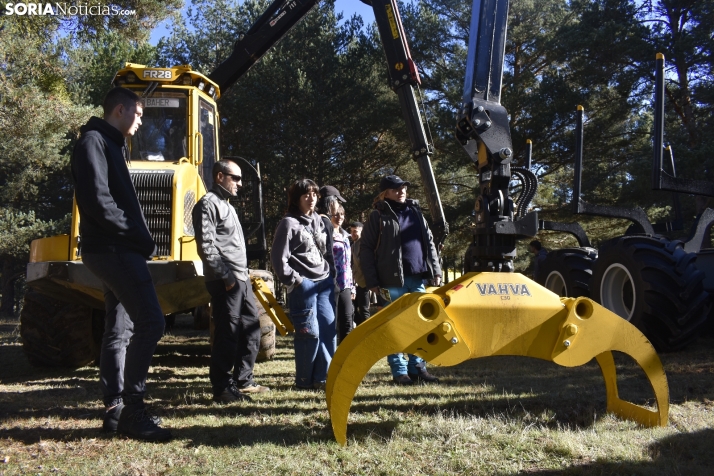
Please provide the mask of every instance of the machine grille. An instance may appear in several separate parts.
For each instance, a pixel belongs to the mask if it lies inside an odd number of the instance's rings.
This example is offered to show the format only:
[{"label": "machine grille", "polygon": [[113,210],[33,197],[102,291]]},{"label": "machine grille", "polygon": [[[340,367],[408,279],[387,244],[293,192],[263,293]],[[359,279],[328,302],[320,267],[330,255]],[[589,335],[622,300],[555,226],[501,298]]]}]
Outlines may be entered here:
[{"label": "machine grille", "polygon": [[157,245],[158,256],[169,256],[171,252],[171,244],[173,188],[173,171],[167,170],[149,170],[141,171],[131,170],[131,177],[145,218],[151,234]]}]

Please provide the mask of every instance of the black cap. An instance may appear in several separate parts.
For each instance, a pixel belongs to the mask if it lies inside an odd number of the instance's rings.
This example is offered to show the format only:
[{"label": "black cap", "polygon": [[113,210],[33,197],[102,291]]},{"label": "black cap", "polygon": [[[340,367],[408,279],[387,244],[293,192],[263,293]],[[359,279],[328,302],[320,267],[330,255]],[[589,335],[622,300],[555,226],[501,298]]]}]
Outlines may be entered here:
[{"label": "black cap", "polygon": [[335,196],[340,202],[345,203],[346,201],[341,195],[339,191],[335,187],[328,185],[324,185],[326,186],[321,187],[319,191],[320,196],[323,198],[330,196]]},{"label": "black cap", "polygon": [[389,175],[381,179],[380,184],[380,193],[388,189],[399,189],[404,186],[411,186],[410,182],[404,181],[399,177],[395,175]]},{"label": "black cap", "polygon": [[363,223],[362,223],[358,221],[353,221],[350,225],[351,228],[363,228]]}]

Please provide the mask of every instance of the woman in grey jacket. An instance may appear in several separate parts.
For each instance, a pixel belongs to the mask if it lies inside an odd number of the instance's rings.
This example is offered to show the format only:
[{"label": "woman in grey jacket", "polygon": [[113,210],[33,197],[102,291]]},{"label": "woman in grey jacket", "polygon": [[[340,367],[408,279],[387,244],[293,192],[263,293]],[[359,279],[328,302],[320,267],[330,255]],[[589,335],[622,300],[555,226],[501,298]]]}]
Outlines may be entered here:
[{"label": "woman in grey jacket", "polygon": [[328,243],[328,235],[332,232],[326,228],[322,219],[315,211],[318,195],[318,186],[310,179],[301,179],[294,183],[288,191],[288,212],[276,227],[271,254],[271,263],[278,278],[288,289],[288,300],[290,317],[295,328],[294,342],[296,371],[296,386],[301,389],[324,388],[328,368],[336,348],[336,335],[335,318],[332,303],[334,288],[334,266],[331,243]]},{"label": "woman in grey jacket", "polygon": [[[369,289],[377,293],[382,289],[387,291],[392,302],[406,293],[426,291],[422,280],[429,279],[437,286],[441,283],[441,270],[432,236],[417,201],[406,198],[406,190],[409,183],[394,175],[383,177],[380,183],[380,194],[375,201],[374,207],[364,228],[360,243],[360,265]],[[388,360],[395,384],[408,385],[419,381],[437,383],[438,379],[427,372],[425,362],[418,356],[403,354],[388,355]]]}]

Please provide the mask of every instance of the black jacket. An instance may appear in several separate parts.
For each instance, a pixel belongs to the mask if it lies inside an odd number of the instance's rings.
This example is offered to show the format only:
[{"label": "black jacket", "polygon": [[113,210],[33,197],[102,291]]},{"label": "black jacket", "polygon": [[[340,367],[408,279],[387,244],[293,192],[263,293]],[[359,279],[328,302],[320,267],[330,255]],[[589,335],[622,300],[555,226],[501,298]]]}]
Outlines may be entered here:
[{"label": "black jacket", "polygon": [[125,158],[125,140],[120,131],[102,119],[93,116],[81,129],[81,137],[75,146],[71,163],[72,176],[75,187],[75,195],[80,214],[81,251],[96,253],[134,251],[139,253],[147,259],[155,252],[156,246],[147,225],[131,179]]},{"label": "black jacket", "polygon": [[[387,202],[381,200],[375,204],[375,209],[371,213],[364,227],[360,242],[359,258],[362,271],[368,288],[381,287],[403,287],[404,283],[400,231],[398,218]],[[407,199],[406,204],[417,211],[420,217],[422,236],[421,244],[428,270],[422,277],[426,279],[431,279],[442,274],[432,234],[416,200]]]}]

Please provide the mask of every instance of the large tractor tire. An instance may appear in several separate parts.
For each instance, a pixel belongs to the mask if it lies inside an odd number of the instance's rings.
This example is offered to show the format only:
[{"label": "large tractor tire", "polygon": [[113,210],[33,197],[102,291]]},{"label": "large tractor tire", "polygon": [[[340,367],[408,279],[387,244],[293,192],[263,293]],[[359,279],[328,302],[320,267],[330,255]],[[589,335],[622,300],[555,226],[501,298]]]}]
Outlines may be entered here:
[{"label": "large tractor tire", "polygon": [[590,283],[592,276],[592,269],[598,254],[594,248],[566,248],[549,252],[546,258],[539,266],[539,275],[537,281],[546,288],[562,297],[590,297]]},{"label": "large tractor tire", "polygon": [[[258,310],[258,314],[261,332],[260,344],[256,362],[265,362],[273,359],[275,354],[276,336],[276,327],[262,306],[258,303],[256,298],[256,303]],[[261,270],[250,270],[251,276],[257,276],[263,279],[271,292],[274,292],[274,281],[271,273]],[[214,338],[215,328],[212,317],[210,320],[210,344],[212,348]]]},{"label": "large tractor tire", "polygon": [[[273,359],[275,355],[276,335],[276,327],[262,306],[257,302],[261,331],[261,337],[259,351],[256,362],[265,362]],[[271,273],[263,270],[251,270],[251,276],[256,276],[262,278],[273,295],[275,290],[273,277]]]},{"label": "large tractor tire", "polygon": [[204,330],[210,328],[211,316],[211,312],[210,303],[208,303],[203,305],[195,307],[192,312],[192,315],[194,319],[194,330]]},{"label": "large tractor tire", "polygon": [[627,320],[640,329],[658,350],[665,352],[681,350],[695,340],[706,321],[711,306],[709,295],[703,288],[704,273],[696,268],[696,254],[684,252],[682,242],[647,236],[624,236],[607,241],[600,247],[598,259],[593,270],[591,297],[610,310]]},{"label": "large tractor tire", "polygon": [[34,291],[28,290],[25,296],[20,318],[21,322],[20,332],[24,351],[30,363],[35,366],[76,368],[89,364],[98,362],[104,323],[104,312],[82,305],[63,302]]}]

